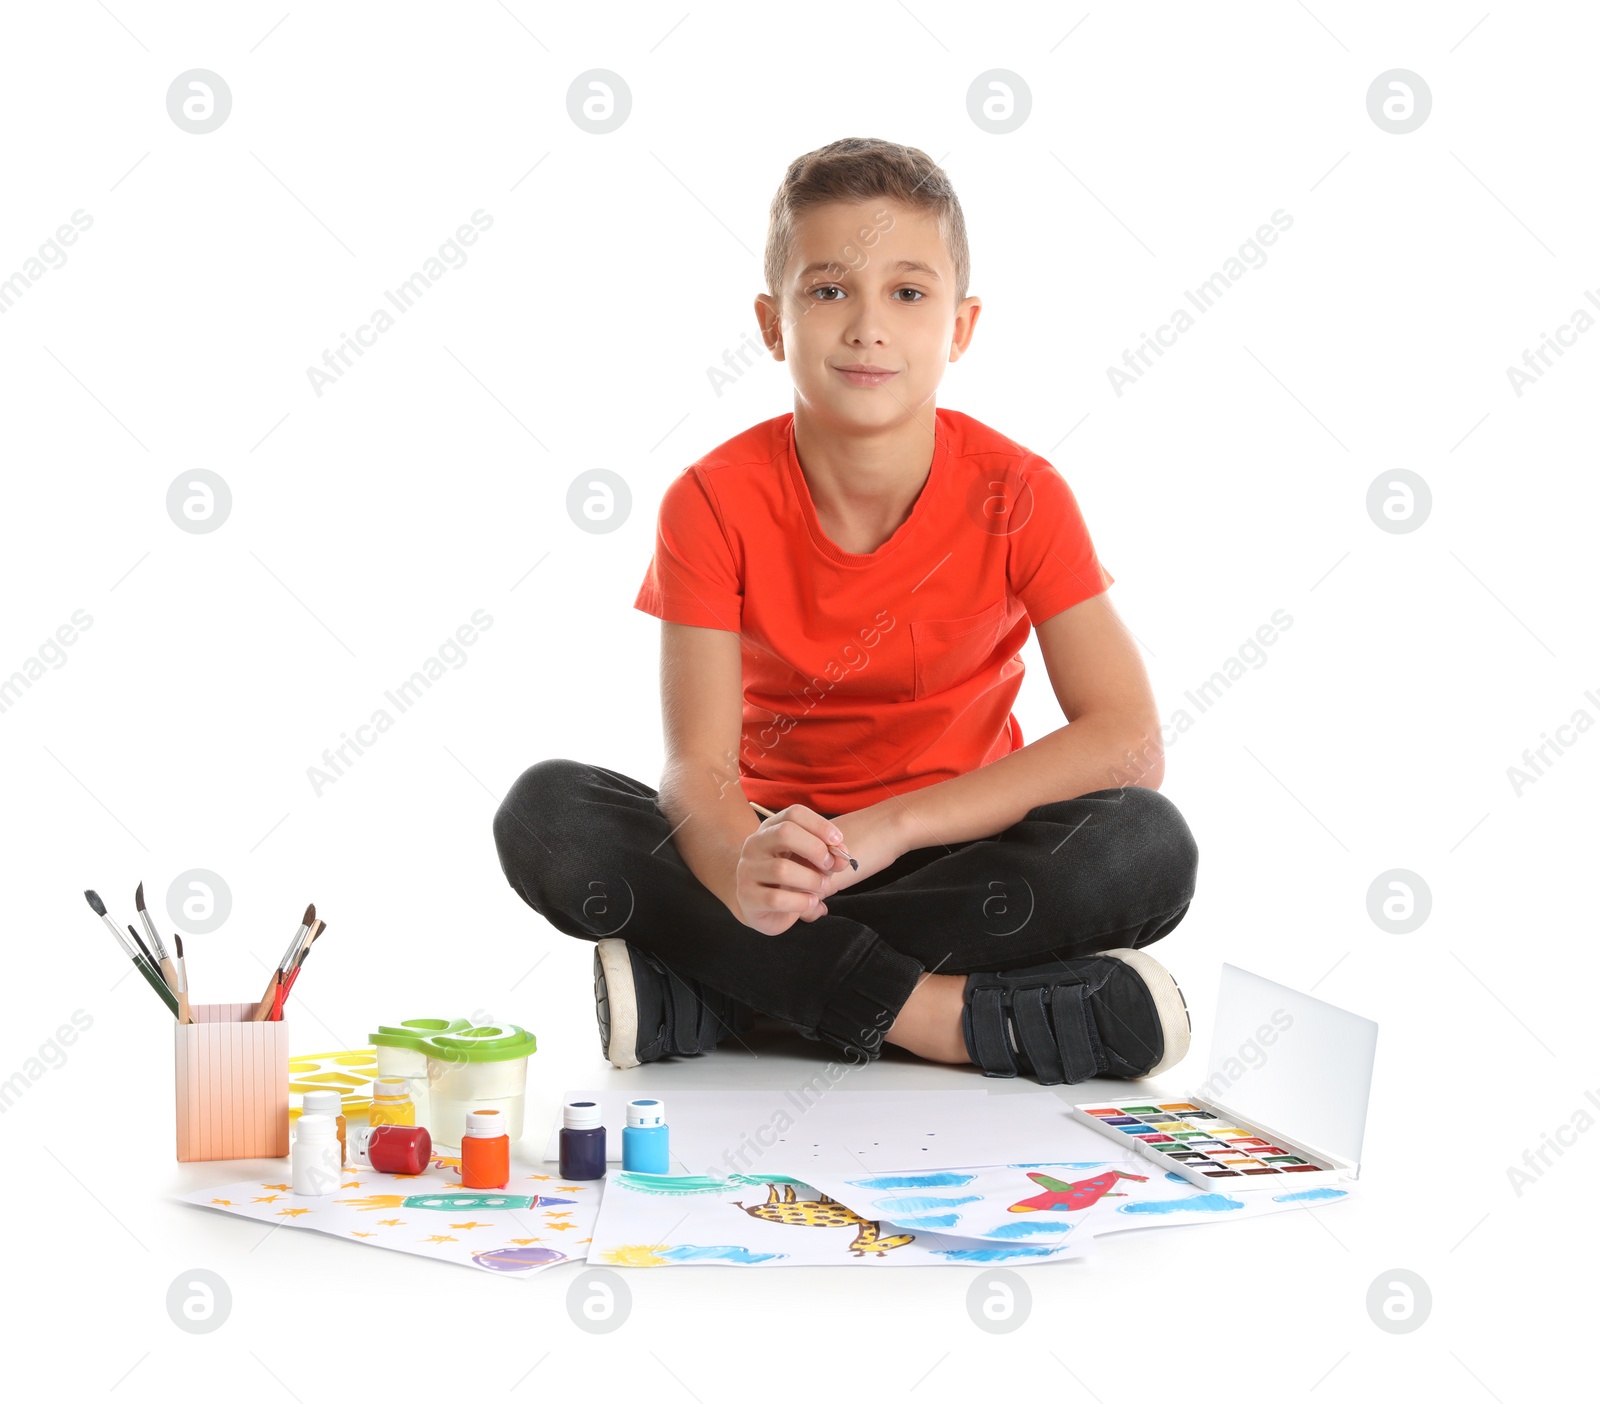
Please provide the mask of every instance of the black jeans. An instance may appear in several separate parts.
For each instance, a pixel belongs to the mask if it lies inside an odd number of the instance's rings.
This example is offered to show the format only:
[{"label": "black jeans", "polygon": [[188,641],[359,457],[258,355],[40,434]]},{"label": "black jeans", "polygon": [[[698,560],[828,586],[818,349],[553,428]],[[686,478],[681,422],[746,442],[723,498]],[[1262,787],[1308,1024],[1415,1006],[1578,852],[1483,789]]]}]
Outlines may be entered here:
[{"label": "black jeans", "polygon": [[1020,822],[990,838],[908,851],[884,870],[826,899],[830,914],[771,937],[744,925],[694,875],[676,849],[653,788],[614,770],[565,758],[537,762],[520,776],[495,814],[494,831],[503,872],[518,894],[557,929],[584,939],[620,936],[675,971],[840,1048],[878,1056],[880,1040],[924,971],[955,974],[1013,969],[1120,947],[1143,947],[1165,935],[1182,920],[1194,892],[1198,846],[1176,806],[1160,792],[1138,787],[1106,789],[1032,809]]}]

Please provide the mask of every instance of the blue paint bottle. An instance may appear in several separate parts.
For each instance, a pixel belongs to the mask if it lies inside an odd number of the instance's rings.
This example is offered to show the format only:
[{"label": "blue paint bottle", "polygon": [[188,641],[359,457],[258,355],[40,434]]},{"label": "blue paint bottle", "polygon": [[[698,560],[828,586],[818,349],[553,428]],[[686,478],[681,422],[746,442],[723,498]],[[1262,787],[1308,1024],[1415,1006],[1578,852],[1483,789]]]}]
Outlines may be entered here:
[{"label": "blue paint bottle", "polygon": [[582,1181],[598,1180],[604,1177],[606,1170],[605,1130],[599,1104],[590,1100],[565,1103],[562,1128],[559,1138],[559,1173],[563,1179]]},{"label": "blue paint bottle", "polygon": [[628,1102],[626,1109],[626,1123],[623,1133],[623,1167],[626,1171],[664,1175],[669,1173],[668,1127],[665,1122],[664,1104],[656,1099],[639,1099]]}]

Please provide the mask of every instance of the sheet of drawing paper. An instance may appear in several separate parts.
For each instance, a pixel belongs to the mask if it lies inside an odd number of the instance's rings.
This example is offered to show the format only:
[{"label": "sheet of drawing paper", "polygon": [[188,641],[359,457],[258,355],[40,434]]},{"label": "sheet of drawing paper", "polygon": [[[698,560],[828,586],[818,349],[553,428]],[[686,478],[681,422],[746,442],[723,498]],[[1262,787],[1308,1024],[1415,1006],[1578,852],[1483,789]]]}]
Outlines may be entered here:
[{"label": "sheet of drawing paper", "polygon": [[704,1264],[749,1267],[840,1265],[883,1266],[962,1265],[1040,1261],[1083,1256],[1092,1246],[1092,1238],[1049,1245],[972,1240],[937,1232],[897,1228],[854,1212],[802,1181],[784,1176],[644,1176],[614,1170],[609,1177],[588,1258],[596,1266],[641,1267]]},{"label": "sheet of drawing paper", "polygon": [[1120,1155],[1107,1136],[1070,1116],[1065,1102],[1046,1090],[993,1095],[981,1090],[881,1093],[833,1089],[807,1104],[798,1093],[763,1094],[756,1104],[739,1102],[679,1116],[666,1093],[675,1156],[690,1173],[749,1173],[762,1169],[800,1176],[823,1170],[881,1172],[1039,1161],[1108,1161]]},{"label": "sheet of drawing paper", "polygon": [[1095,1218],[1098,1205],[1127,1203],[1149,1191],[1151,1179],[1163,1180],[1165,1172],[1134,1155],[1110,1162],[1056,1162],[881,1173],[809,1171],[807,1176],[818,1190],[849,1206],[860,1215],[890,1221],[900,1230],[935,1231],[970,1239],[1047,1245],[1065,1242]]},{"label": "sheet of drawing paper", "polygon": [[[766,1143],[774,1144],[802,1122],[833,1126],[837,1111],[818,1117],[820,1107],[857,1107],[852,1124],[882,1125],[886,1109],[926,1107],[928,1114],[949,1117],[951,1109],[988,1100],[984,1088],[952,1091],[824,1090],[803,1086],[797,1089],[720,1091],[644,1087],[599,1091],[568,1091],[562,1101],[587,1100],[599,1102],[607,1135],[607,1161],[620,1162],[625,1105],[635,1098],[658,1097],[666,1103],[674,1171],[689,1173],[719,1173],[750,1168]],[[546,1142],[545,1160],[559,1160],[559,1113]]]},{"label": "sheet of drawing paper", "polygon": [[1184,1224],[1233,1221],[1294,1209],[1318,1209],[1351,1198],[1350,1188],[1322,1187],[1296,1189],[1289,1183],[1275,1183],[1271,1189],[1238,1190],[1220,1187],[1234,1182],[1222,1181],[1216,1189],[1201,1189],[1176,1174],[1153,1167],[1150,1182],[1124,1200],[1103,1199],[1084,1226],[1084,1232],[1099,1237],[1126,1230]]},{"label": "sheet of drawing paper", "polygon": [[553,1175],[527,1173],[522,1165],[513,1165],[511,1181],[504,1191],[466,1191],[460,1185],[458,1157],[436,1156],[428,1171],[419,1176],[398,1176],[351,1168],[343,1174],[340,1188],[327,1196],[296,1196],[287,1181],[253,1180],[185,1194],[185,1201],[257,1220],[266,1225],[310,1229],[363,1244],[452,1262],[507,1276],[526,1276],[563,1262],[583,1259],[587,1254],[604,1182],[563,1182]]}]

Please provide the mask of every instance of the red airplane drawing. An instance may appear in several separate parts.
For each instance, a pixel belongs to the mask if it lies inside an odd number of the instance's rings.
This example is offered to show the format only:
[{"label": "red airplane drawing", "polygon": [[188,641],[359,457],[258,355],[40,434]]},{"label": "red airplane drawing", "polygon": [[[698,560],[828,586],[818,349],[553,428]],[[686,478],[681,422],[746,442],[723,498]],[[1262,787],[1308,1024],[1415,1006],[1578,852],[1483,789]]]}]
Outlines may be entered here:
[{"label": "red airplane drawing", "polygon": [[1038,1172],[1028,1172],[1028,1177],[1043,1188],[1045,1192],[1012,1205],[1008,1212],[1019,1213],[1062,1210],[1070,1212],[1090,1207],[1106,1196],[1119,1197],[1120,1193],[1111,1188],[1120,1178],[1144,1182],[1150,1177],[1111,1170],[1082,1181],[1067,1183]]}]

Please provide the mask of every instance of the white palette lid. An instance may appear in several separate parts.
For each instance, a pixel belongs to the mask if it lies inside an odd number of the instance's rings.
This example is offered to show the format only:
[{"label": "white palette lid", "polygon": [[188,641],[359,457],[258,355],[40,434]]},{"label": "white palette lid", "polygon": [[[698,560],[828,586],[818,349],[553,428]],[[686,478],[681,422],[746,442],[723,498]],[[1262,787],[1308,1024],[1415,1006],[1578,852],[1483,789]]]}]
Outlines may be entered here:
[{"label": "white palette lid", "polygon": [[1193,1095],[1227,1109],[1230,1113],[1358,1168],[1363,1144],[1378,1028],[1375,1022],[1235,966],[1223,964],[1206,1082]]}]

